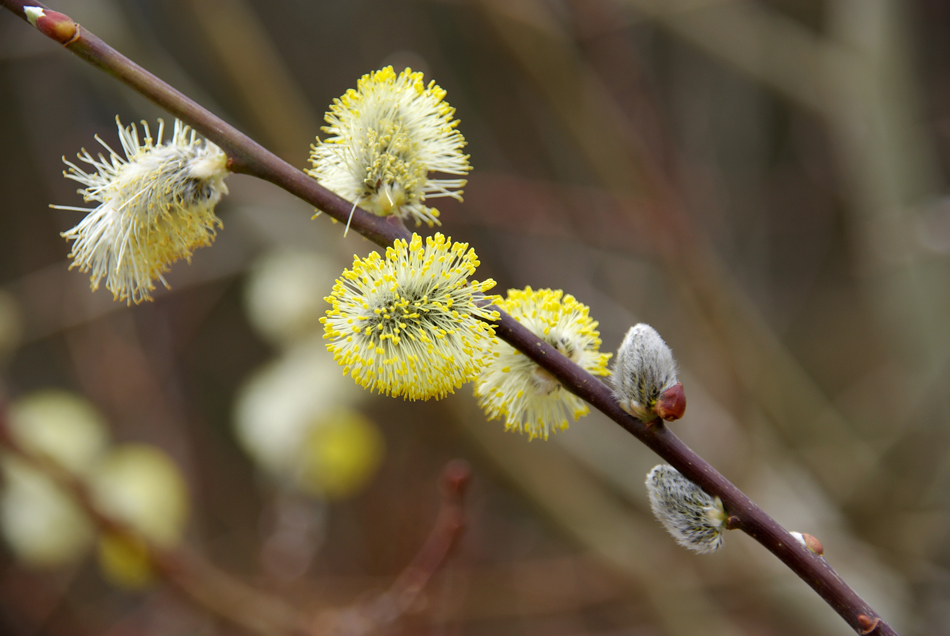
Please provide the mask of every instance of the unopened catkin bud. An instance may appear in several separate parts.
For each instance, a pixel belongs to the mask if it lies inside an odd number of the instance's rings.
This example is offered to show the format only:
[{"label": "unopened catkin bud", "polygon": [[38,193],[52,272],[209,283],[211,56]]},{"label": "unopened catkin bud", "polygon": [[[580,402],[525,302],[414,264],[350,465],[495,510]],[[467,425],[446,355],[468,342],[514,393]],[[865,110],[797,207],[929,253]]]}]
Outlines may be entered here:
[{"label": "unopened catkin bud", "polygon": [[622,408],[635,417],[647,422],[660,418],[667,421],[673,421],[682,417],[686,406],[686,401],[682,386],[677,380],[676,363],[670,349],[654,328],[641,322],[630,329],[619,348],[612,374],[615,397]]},{"label": "unopened catkin bud", "polygon": [[99,564],[108,580],[117,585],[133,589],[143,587],[151,581],[153,574],[149,545],[166,548],[175,546],[181,539],[187,519],[189,503],[186,483],[177,466],[166,454],[154,447],[142,444],[128,444],[114,448],[108,456],[98,464],[90,482],[93,500],[98,510],[128,527],[131,533],[109,532],[100,535],[98,547]]},{"label": "unopened catkin bud", "polygon": [[73,20],[64,14],[37,6],[27,6],[23,8],[27,21],[45,35],[64,45],[70,44],[78,37],[79,27]]},{"label": "unopened catkin bud", "polygon": [[796,540],[813,553],[819,556],[823,556],[823,546],[817,538],[810,534],[793,531],[790,533]]},{"label": "unopened catkin bud", "polygon": [[653,513],[678,544],[698,553],[709,553],[719,548],[723,540],[723,532],[727,516],[719,498],[711,496],[672,467],[668,465],[658,465],[649,472],[646,481],[646,485]]}]

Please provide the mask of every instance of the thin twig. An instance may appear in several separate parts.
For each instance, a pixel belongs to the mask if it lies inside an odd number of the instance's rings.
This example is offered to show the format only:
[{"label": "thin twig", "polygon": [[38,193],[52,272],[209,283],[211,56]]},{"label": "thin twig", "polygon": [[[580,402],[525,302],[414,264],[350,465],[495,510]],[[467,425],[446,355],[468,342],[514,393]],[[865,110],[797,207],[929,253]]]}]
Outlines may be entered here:
[{"label": "thin twig", "polygon": [[[502,311],[496,327],[497,335],[554,375],[567,389],[589,402],[645,444],[684,475],[708,492],[721,498],[729,514],[735,517],[734,527],[743,530],[770,551],[808,584],[857,631],[885,636],[896,636],[896,632],[845,583],[823,559],[804,548],[784,529],[738,489],[661,424],[647,425],[627,414],[618,407],[608,387],[558,352]],[[230,170],[259,177],[275,184],[341,221],[348,217],[352,204],[325,189],[304,173],[288,164],[213,114],[123,56],[64,15],[46,10],[51,19],[48,25],[36,24],[37,28],[82,58],[112,75],[161,107],[192,126],[228,153]],[[390,246],[395,239],[408,239],[410,234],[397,218],[383,219],[357,208],[352,221],[354,230],[381,246]],[[24,7],[43,5],[21,0],[0,0],[0,4],[25,19]],[[866,631],[869,621],[875,621],[872,631]]]},{"label": "thin twig", "polygon": [[316,621],[317,633],[329,635],[363,636],[380,631],[411,611],[419,602],[432,577],[441,569],[457,547],[464,530],[464,496],[470,480],[471,472],[469,465],[461,460],[454,460],[446,465],[440,478],[441,506],[434,527],[424,545],[413,560],[397,578],[389,589],[372,600],[341,610],[332,610],[321,615]]}]

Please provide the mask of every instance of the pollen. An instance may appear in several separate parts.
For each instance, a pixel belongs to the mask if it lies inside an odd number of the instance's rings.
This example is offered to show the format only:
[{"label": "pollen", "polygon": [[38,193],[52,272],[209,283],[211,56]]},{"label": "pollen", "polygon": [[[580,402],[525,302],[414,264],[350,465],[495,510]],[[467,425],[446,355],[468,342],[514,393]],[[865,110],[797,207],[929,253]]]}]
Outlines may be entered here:
[{"label": "pollen", "polygon": [[95,157],[84,149],[77,157],[95,170],[88,172],[77,164],[64,160],[69,169],[63,175],[86,186],[78,191],[86,202],[99,202],[94,209],[66,206],[50,206],[54,208],[87,212],[86,218],[61,236],[73,242],[70,255],[72,266],[91,274],[91,287],[95,291],[103,278],[115,299],[131,304],[151,300],[156,280],[168,287],[163,275],[174,261],[190,258],[195,248],[211,244],[222,224],[213,210],[227,189],[223,181],[228,174],[226,155],[215,145],[199,138],[189,127],[176,119],[171,139],[163,143],[164,124],[160,119],[156,137],[152,137],[147,123],[143,122],[144,137],[140,138],[136,125],[124,127],[116,118],[123,157],[100,139],[96,138],[108,153],[108,158],[100,153]]},{"label": "pollen", "polygon": [[354,258],[352,269],[347,269],[336,282],[327,300],[331,305],[323,319],[327,347],[339,364],[362,386],[385,394],[414,400],[444,397],[474,378],[484,366],[494,339],[493,328],[487,321],[498,320],[498,312],[484,308],[493,300],[483,294],[495,286],[494,280],[469,281],[478,263],[475,253],[466,243],[456,243],[438,233],[424,240],[414,233],[410,243],[399,239],[382,256],[374,251],[364,259]]},{"label": "pollen", "polygon": [[395,216],[431,226],[439,224],[439,210],[424,205],[427,198],[450,197],[461,200],[464,179],[429,178],[432,172],[461,176],[470,172],[469,157],[461,152],[467,141],[457,129],[458,120],[453,119],[455,110],[444,101],[446,92],[434,83],[424,84],[423,74],[406,69],[397,75],[390,66],[365,76],[358,81],[357,87],[335,100],[325,118],[328,125],[322,129],[329,136],[312,147],[310,158],[313,167],[308,173],[333,192],[379,216]]},{"label": "pollen", "polygon": [[[585,402],[565,389],[556,378],[506,343],[496,340],[489,362],[476,381],[475,395],[490,418],[504,417],[506,429],[527,432],[529,439],[548,438],[551,432],[568,429],[568,416],[576,420],[590,411]],[[589,315],[589,308],[561,290],[541,289],[536,291],[529,287],[523,290],[509,289],[508,296],[497,304],[537,336],[592,374],[602,376],[608,373],[606,365],[611,354],[599,352],[600,340],[596,322]]]}]

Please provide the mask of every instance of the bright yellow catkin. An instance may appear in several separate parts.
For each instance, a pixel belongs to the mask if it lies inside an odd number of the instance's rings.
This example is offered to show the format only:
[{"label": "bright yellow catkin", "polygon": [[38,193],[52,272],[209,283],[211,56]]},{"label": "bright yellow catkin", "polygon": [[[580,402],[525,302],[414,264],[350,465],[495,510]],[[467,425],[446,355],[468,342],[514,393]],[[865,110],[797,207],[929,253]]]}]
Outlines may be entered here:
[{"label": "bright yellow catkin", "polygon": [[364,259],[355,258],[352,269],[345,270],[327,300],[332,306],[322,320],[328,347],[338,364],[361,385],[389,395],[415,399],[441,398],[475,377],[484,365],[493,337],[493,329],[484,320],[497,320],[498,313],[481,308],[482,294],[496,285],[491,279],[482,282],[468,281],[479,263],[474,251],[465,243],[455,243],[438,233],[424,240],[414,234],[411,241],[397,240],[383,258],[375,251]]},{"label": "bright yellow catkin", "polygon": [[[475,394],[490,418],[505,417],[506,429],[528,433],[530,439],[539,438],[547,439],[551,431],[565,430],[568,426],[568,415],[576,420],[590,411],[585,402],[562,387],[555,378],[523,354],[506,343],[496,340],[489,363],[476,380]],[[599,353],[600,340],[596,322],[590,318],[588,307],[560,290],[543,289],[537,290],[528,287],[523,290],[512,289],[497,305],[535,334],[593,375],[606,375],[610,353]]]}]

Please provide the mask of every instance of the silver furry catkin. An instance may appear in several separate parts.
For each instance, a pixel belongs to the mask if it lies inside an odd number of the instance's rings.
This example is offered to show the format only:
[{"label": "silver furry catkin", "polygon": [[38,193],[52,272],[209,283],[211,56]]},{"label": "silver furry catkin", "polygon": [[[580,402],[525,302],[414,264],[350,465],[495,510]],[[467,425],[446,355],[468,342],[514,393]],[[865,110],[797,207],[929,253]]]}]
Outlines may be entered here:
[{"label": "silver furry catkin", "polygon": [[727,517],[719,498],[711,496],[672,467],[668,465],[657,465],[647,474],[646,485],[653,513],[678,544],[698,553],[710,553],[719,548],[723,540],[724,523]]},{"label": "silver furry catkin", "polygon": [[685,411],[686,401],[682,386],[677,379],[676,363],[671,351],[655,329],[643,322],[631,328],[626,335],[618,351],[612,374],[614,395],[622,409],[647,423],[658,418],[669,421],[679,419]]}]

